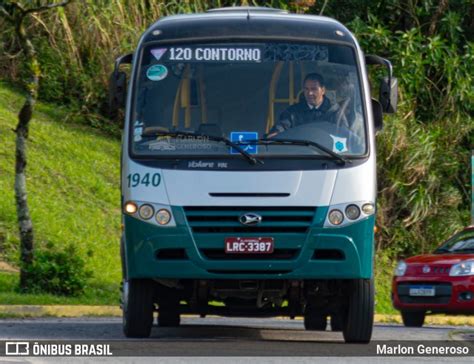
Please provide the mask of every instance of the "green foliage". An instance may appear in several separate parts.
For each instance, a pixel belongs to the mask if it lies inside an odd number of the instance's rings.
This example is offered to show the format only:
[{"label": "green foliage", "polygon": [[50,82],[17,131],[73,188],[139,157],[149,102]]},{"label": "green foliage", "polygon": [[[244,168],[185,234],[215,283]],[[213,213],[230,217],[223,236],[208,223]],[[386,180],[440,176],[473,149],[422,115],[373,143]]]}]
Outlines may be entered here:
[{"label": "green foliage", "polygon": [[391,295],[391,283],[396,262],[390,254],[383,251],[379,251],[376,257],[374,270],[375,280],[375,308],[377,314],[393,314],[397,312],[392,306]]},{"label": "green foliage", "polygon": [[19,279],[19,273],[12,273],[0,272],[0,303],[6,305],[65,305],[117,305],[119,301],[118,290],[118,285],[103,286],[89,283],[84,288],[84,293],[79,296],[68,296],[45,293],[21,293],[18,291]]},{"label": "green foliage", "polygon": [[49,293],[58,295],[75,296],[82,294],[89,278],[93,275],[86,267],[85,258],[79,255],[77,248],[71,244],[61,248],[56,245],[50,244],[45,248],[35,250],[33,263],[24,267],[27,277],[26,284],[27,288],[24,292],[35,293]]},{"label": "green foliage", "polygon": [[[93,275],[88,281],[84,294],[92,302],[118,302],[119,286],[121,275],[119,252],[120,228],[120,211],[119,166],[120,146],[117,140],[103,133],[82,125],[65,123],[67,109],[57,106],[38,103],[31,126],[28,148],[27,186],[28,196],[38,250],[45,249],[48,241],[61,242],[74,245],[79,256],[85,258],[86,271],[92,271]],[[18,231],[13,187],[14,181],[15,134],[11,131],[15,126],[18,111],[22,104],[23,96],[0,82],[0,259],[9,261],[14,265],[18,265],[19,252]],[[0,283],[0,301],[5,300],[8,294],[2,295],[2,288]],[[88,251],[94,251],[92,256],[87,255]]]},{"label": "green foliage", "polygon": [[[412,28],[408,30],[391,32],[374,17],[369,17],[368,24],[359,19],[354,20],[349,25],[358,37],[363,49],[367,49],[374,53],[385,55],[390,58],[394,66],[394,71],[398,78],[401,86],[401,101],[405,111],[413,111],[416,120],[427,122],[447,117],[451,118],[455,114],[463,113],[468,114],[474,112],[474,105],[472,101],[474,97],[472,63],[474,59],[474,43],[465,39],[462,29],[453,25],[452,29],[446,30],[446,34],[437,34],[433,36],[428,36],[419,28]],[[461,45],[452,40],[460,39]]]}]

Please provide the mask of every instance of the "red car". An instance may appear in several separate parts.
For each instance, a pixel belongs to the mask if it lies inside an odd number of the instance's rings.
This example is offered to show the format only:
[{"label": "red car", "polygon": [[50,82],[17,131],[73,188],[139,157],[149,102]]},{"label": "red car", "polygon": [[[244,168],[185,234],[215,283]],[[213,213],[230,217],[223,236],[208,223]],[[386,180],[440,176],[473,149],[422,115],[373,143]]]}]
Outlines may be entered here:
[{"label": "red car", "polygon": [[400,311],[404,325],[408,327],[422,327],[426,313],[467,314],[474,314],[474,226],[470,226],[450,238],[431,254],[415,256],[399,262],[396,268],[392,284],[392,300],[394,307]]}]

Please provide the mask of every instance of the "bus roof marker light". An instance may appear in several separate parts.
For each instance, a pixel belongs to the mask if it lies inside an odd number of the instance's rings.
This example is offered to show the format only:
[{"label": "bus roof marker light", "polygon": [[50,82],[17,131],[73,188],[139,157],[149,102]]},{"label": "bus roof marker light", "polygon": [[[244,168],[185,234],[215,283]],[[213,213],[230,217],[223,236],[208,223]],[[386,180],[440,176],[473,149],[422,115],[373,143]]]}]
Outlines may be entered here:
[{"label": "bus roof marker light", "polygon": [[157,36],[161,35],[162,33],[162,31],[160,30],[154,30],[152,33],[152,35]]}]

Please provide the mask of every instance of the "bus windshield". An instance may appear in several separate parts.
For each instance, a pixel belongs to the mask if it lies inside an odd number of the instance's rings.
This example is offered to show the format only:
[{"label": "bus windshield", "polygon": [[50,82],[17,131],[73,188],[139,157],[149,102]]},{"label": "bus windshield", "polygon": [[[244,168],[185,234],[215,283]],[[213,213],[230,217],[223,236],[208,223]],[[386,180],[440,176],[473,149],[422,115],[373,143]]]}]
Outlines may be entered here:
[{"label": "bus windshield", "polygon": [[261,157],[328,156],[322,149],[309,147],[307,143],[267,142],[271,140],[295,140],[316,143],[333,152],[345,157],[360,156],[367,152],[366,129],[359,74],[354,49],[343,45],[308,43],[269,43],[241,43],[158,45],[148,45],[142,48],[135,79],[130,128],[132,153],[138,156],[183,158],[201,156],[238,156],[238,152],[227,143],[220,142],[218,138],[225,138],[237,144],[248,153]]}]

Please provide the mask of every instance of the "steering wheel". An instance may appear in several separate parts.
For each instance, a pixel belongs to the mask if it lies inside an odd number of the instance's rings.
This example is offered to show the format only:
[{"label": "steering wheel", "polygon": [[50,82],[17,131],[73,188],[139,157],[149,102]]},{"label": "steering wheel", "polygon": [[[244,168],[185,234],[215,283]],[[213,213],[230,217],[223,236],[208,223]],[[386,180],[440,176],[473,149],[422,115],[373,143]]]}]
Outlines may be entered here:
[{"label": "steering wheel", "polygon": [[356,134],[344,126],[339,126],[333,123],[322,121],[316,122],[306,123],[286,130],[275,135],[274,138],[302,140],[307,140],[316,142],[324,146],[329,149],[333,150],[334,141],[333,137],[342,138],[347,140],[347,148],[350,153],[362,153],[364,148],[363,140]]}]

